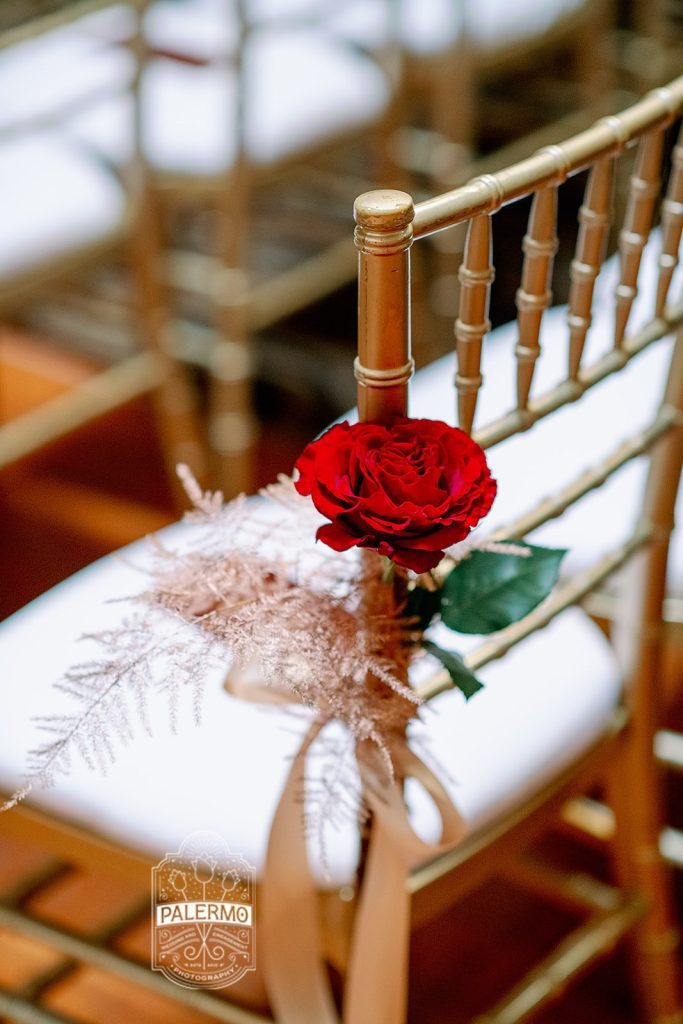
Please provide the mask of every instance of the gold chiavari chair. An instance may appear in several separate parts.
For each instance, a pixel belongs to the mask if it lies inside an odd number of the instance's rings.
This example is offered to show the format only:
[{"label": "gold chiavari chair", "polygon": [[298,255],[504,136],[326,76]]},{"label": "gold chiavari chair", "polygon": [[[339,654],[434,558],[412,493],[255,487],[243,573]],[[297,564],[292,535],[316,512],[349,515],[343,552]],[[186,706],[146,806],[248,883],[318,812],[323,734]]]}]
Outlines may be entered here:
[{"label": "gold chiavari chair", "polygon": [[[624,329],[625,303],[632,303],[628,321],[639,329],[649,321],[652,309],[662,309],[662,288],[680,289],[677,254],[683,177],[681,139],[671,138],[671,165],[658,228],[649,229],[659,207],[643,196],[636,203],[641,180],[656,190],[660,173],[658,153],[627,152],[618,163],[627,166],[633,182],[628,189],[628,174],[612,160],[594,171],[586,185],[575,258],[570,266],[569,303],[544,309],[537,342],[544,355],[534,372],[533,389],[538,393],[551,388],[564,376],[564,341],[569,326],[573,349],[584,346],[584,359],[600,359]],[[668,366],[669,352],[665,345],[649,347],[635,364],[603,384],[598,395],[583,402],[580,416],[566,411],[550,420],[545,433],[531,434],[526,445],[506,444],[491,454],[502,487],[490,522],[502,525],[520,515],[529,496],[542,498],[560,487],[568,473],[581,474],[588,450],[603,458],[625,441],[628,433],[622,410],[630,409],[629,430],[645,429],[656,413]],[[645,483],[646,461],[634,455],[609,482],[556,521],[547,522],[537,534],[542,543],[569,547],[568,565],[580,571],[625,536],[638,511]],[[526,307],[524,289],[517,292],[518,319],[488,332],[480,370],[489,384],[477,404],[478,423],[508,399],[511,351],[537,329]],[[672,534],[664,612],[667,722],[675,724],[678,716],[683,582],[683,533],[678,527]],[[452,356],[441,359],[416,375],[410,396],[415,415],[450,416]],[[628,574],[618,574],[584,600],[584,606],[607,631],[618,618],[618,604],[629,587]],[[613,835],[614,823],[607,809],[584,800],[567,811],[567,818],[598,840]],[[612,196],[619,173],[627,184],[624,205],[628,221],[615,241],[618,251],[605,260],[613,219]],[[665,728],[657,734],[656,750],[666,768],[681,772],[683,753],[678,733]],[[668,826],[661,835],[662,852],[673,866],[682,866],[680,834]],[[539,204],[529,225],[529,237],[554,242],[554,228]],[[634,229],[642,233],[645,227],[637,284],[623,275],[633,274],[630,258]],[[623,311],[615,328],[613,308],[615,290]],[[678,523],[683,513],[683,495],[679,488],[675,519]],[[560,464],[552,454],[558,450],[564,454]]]},{"label": "gold chiavari chair", "polygon": [[[407,193],[369,192],[356,202],[360,281],[358,381],[360,417],[370,419],[405,410],[410,375],[410,249],[415,238],[468,223],[458,330],[458,411],[463,429],[471,430],[482,389],[480,357],[485,346],[493,216],[503,203],[534,196],[520,299],[525,330],[510,383],[516,402],[474,432],[492,457],[509,442],[525,446],[568,408],[580,412],[594,394],[673,331],[678,337],[664,400],[649,425],[548,498],[493,531],[499,541],[532,535],[641,454],[648,460],[649,474],[642,514],[626,540],[564,581],[532,614],[467,651],[467,663],[487,685],[466,707],[442,674],[414,681],[435,710],[414,732],[430,743],[447,789],[470,825],[471,833],[450,851],[413,865],[406,886],[373,893],[368,883],[354,898],[357,845],[355,826],[338,834],[326,881],[317,868],[325,937],[322,954],[343,973],[349,960],[345,934],[355,901],[364,917],[385,898],[385,908],[410,897],[415,928],[433,919],[492,874],[511,872],[587,917],[498,1008],[480,1020],[499,1023],[527,1019],[626,935],[634,939],[633,969],[648,1022],[681,1019],[668,884],[659,855],[660,795],[651,746],[657,722],[661,614],[668,544],[681,459],[681,308],[667,292],[680,237],[674,174],[664,218],[657,305],[644,325],[631,332],[628,317],[656,194],[653,173],[665,130],[683,109],[683,80],[678,80],[619,115],[534,157],[415,207]],[[112,921],[89,940],[38,918],[29,900],[55,884],[66,862],[129,875],[148,901],[148,863],[194,828],[215,829],[263,872],[267,831],[301,735],[289,715],[283,720],[222,693],[220,669],[206,693],[205,727],[197,732],[182,713],[178,737],[136,738],[104,780],[74,766],[71,776],[2,816],[0,836],[38,843],[53,857],[1,901],[0,925],[55,946],[65,956],[58,969],[68,973],[70,957],[100,966],[229,1022],[259,1021],[263,1016],[192,990],[171,991],[156,975],[107,948],[133,918],[112,909]],[[595,361],[583,362],[580,342],[568,346],[564,379],[538,396],[533,393],[534,363],[542,364],[538,329],[547,305],[557,191],[569,174],[592,169],[575,271],[584,316],[570,320],[571,330],[585,330],[606,221],[596,208],[596,192],[614,158],[636,141],[641,155],[623,235],[624,264],[616,302],[617,343]],[[33,709],[54,707],[49,681],[78,660],[73,640],[80,631],[114,626],[126,610],[102,601],[140,589],[134,568],[145,557],[139,545],[120,559],[103,559],[25,609],[0,627],[0,656],[13,681],[13,705],[1,728],[0,780],[7,791],[20,781],[24,750],[33,742],[26,722]],[[605,787],[617,815],[616,887],[583,876],[578,884],[537,867],[532,875],[516,858],[552,824],[572,796]],[[618,663],[604,637],[576,605],[629,561],[637,574],[621,624]],[[372,972],[387,951],[376,930],[374,946],[364,946],[366,987],[353,991],[360,1020],[377,1019],[378,995]],[[13,997],[0,993],[0,1011],[28,1021],[55,973]],[[391,977],[394,1020],[404,1019],[403,963]],[[434,837],[434,825],[413,793],[417,831]],[[293,1014],[270,992],[276,1018],[288,1024]],[[163,695],[152,696],[151,714],[162,710]],[[226,798],[225,777],[240,779]],[[54,1023],[41,1005],[42,1021]]]},{"label": "gold chiavari chair", "polygon": [[[14,467],[43,447],[124,404],[146,394],[152,395],[164,454],[173,482],[177,460],[186,458],[203,473],[206,459],[196,420],[197,397],[169,342],[166,308],[161,279],[158,225],[145,162],[139,147],[134,146],[126,166],[114,169],[65,130],[65,120],[105,97],[120,96],[130,102],[131,132],[139,119],[137,98],[141,63],[141,33],[134,31],[127,51],[116,52],[106,45],[97,46],[90,37],[93,23],[108,16],[113,5],[107,0],[84,3],[61,3],[36,14],[7,11],[0,36],[0,79],[8,97],[0,122],[0,175],[5,233],[0,270],[0,313],[7,322],[21,321],[23,311],[32,310],[44,292],[109,260],[122,262],[133,283],[134,346],[124,357],[108,364],[75,387],[0,426],[0,468]],[[146,6],[143,2],[129,9],[138,28]],[[97,337],[101,322],[91,332]]]},{"label": "gold chiavari chair", "polygon": [[[499,869],[519,838],[519,825],[526,843],[538,824],[547,828],[550,810],[559,808],[592,758],[615,743],[609,762],[593,775],[610,795],[617,829],[616,863],[627,901],[640,891],[646,911],[630,920],[624,904],[583,927],[481,1021],[519,1021],[553,997],[568,980],[633,928],[636,953],[632,961],[647,1020],[680,1019],[671,913],[659,849],[661,814],[658,774],[654,766],[653,743],[660,717],[660,662],[667,553],[681,468],[681,419],[683,375],[680,302],[669,291],[680,243],[680,149],[676,150],[663,207],[657,278],[645,324],[628,331],[642,255],[652,227],[666,127],[682,114],[683,79],[677,79],[617,117],[609,117],[565,143],[548,147],[529,159],[415,207],[404,193],[371,193],[357,200],[357,234],[361,256],[361,316],[356,373],[360,383],[359,412],[368,419],[403,410],[410,373],[408,255],[412,240],[468,222],[467,244],[460,274],[462,290],[456,323],[458,420],[463,430],[472,431],[483,377],[482,352],[487,343],[489,290],[494,277],[491,254],[493,216],[502,205],[532,195],[514,337],[516,402],[472,433],[490,453],[495,474],[495,448],[530,430],[542,434],[541,421],[587,395],[613,374],[617,374],[652,344],[675,332],[676,338],[660,404],[648,422],[588,469],[590,444],[581,450],[583,472],[528,511],[493,530],[493,539],[511,540],[530,535],[557,517],[556,537],[562,532],[563,514],[633,459],[648,454],[648,476],[639,519],[622,543],[564,581],[552,597],[524,620],[498,633],[466,658],[476,668],[499,657],[594,591],[633,558],[637,566],[614,638],[625,676],[622,710],[630,717],[624,731],[608,732],[579,766],[574,780],[567,776],[549,789],[550,809],[536,796],[533,816],[511,819],[509,833],[500,821],[412,876],[415,918],[423,906],[433,913],[468,889],[472,879]],[[530,397],[536,362],[541,357],[541,320],[549,305],[559,188],[568,176],[590,167],[575,258],[564,356],[566,369],[559,382]],[[614,163],[624,148],[638,141],[639,148],[620,244],[620,272],[614,298],[611,347],[587,365],[583,358],[595,285],[605,254]],[[518,457],[532,461],[535,473],[544,473],[537,449],[518,438]],[[430,700],[449,685],[445,674],[423,686]],[[547,447],[547,458],[564,461],[572,432],[564,436],[565,447]],[[434,394],[423,388],[422,415],[435,415]],[[499,376],[512,368],[501,357],[487,364],[488,372]],[[618,409],[628,435],[629,405]],[[392,379],[389,394],[372,386]],[[590,419],[595,447],[600,420]],[[607,416],[617,414],[607,401]]]}]

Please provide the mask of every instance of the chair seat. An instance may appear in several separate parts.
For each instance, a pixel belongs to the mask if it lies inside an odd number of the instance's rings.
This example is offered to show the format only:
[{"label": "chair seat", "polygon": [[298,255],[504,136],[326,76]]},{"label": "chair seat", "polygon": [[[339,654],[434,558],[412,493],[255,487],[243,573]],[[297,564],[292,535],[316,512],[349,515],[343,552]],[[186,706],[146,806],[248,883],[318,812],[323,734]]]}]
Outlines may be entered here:
[{"label": "chair seat", "polygon": [[4,96],[0,110],[0,132],[22,125],[33,118],[53,118],[58,121],[64,108],[92,97],[124,89],[131,80],[134,68],[130,53],[121,47],[112,45],[104,31],[127,13],[124,8],[114,8],[80,18],[77,23],[67,25],[0,51],[0,93]]},{"label": "chair seat", "polygon": [[[151,737],[136,725],[134,740],[119,752],[116,762],[105,777],[75,759],[70,775],[58,779],[55,788],[37,790],[30,796],[35,805],[98,834],[155,857],[177,848],[186,835],[197,830],[213,830],[262,871],[270,822],[290,764],[310,714],[301,708],[289,711],[246,703],[227,695],[222,688],[223,671],[215,669],[207,682],[201,727],[194,724],[191,694],[181,695],[177,733],[170,732],[166,696],[150,692]],[[411,728],[419,751],[437,771],[465,816],[476,826],[519,801],[583,751],[601,733],[620,695],[618,675],[606,640],[580,610],[572,609],[512,652],[503,663],[493,663],[480,673],[487,687],[467,704],[455,691],[440,696]],[[0,624],[0,646],[5,712],[0,723],[0,789],[10,791],[20,783],[28,752],[43,740],[30,716],[69,712],[69,699],[51,686],[67,668],[98,655],[91,641],[76,642],[79,635],[117,624],[131,609],[125,602],[105,602],[144,591],[147,577],[139,571],[149,557],[149,542],[143,541],[91,565]],[[321,885],[335,886],[352,880],[358,845],[356,827],[350,820],[343,828],[327,830],[329,874],[323,872],[318,842],[311,840],[311,855]],[[438,837],[432,802],[413,786],[409,796],[415,827],[426,839]],[[166,543],[181,546],[196,527],[180,524],[161,532]],[[467,650],[475,638],[459,638],[439,627],[447,636],[437,638],[456,649]],[[332,724],[325,731],[336,733],[336,743],[344,739],[340,725]],[[423,674],[430,667],[426,656],[415,668]],[[313,756],[311,773],[320,771],[321,758]]]},{"label": "chair seat", "polygon": [[[305,28],[256,31],[247,42],[243,55],[245,69],[245,138],[248,155],[256,162],[270,164],[371,123],[387,108],[391,92],[385,75],[373,60],[322,28]],[[118,165],[128,159],[132,143],[132,105],[124,90],[132,81],[133,65],[130,54],[117,43],[131,32],[130,12],[125,5],[118,5],[0,53],[0,86],[7,99],[0,114],[0,131],[35,117],[60,118],[60,110],[82,97],[94,103],[81,103],[82,111],[67,118],[67,128]],[[142,94],[145,145],[151,162],[162,171],[211,175],[231,167],[236,157],[237,112],[236,75],[229,66],[195,67],[168,59],[152,60],[144,78]],[[174,1],[152,5],[147,17],[149,42],[160,49],[178,50],[198,59],[219,58],[232,50],[237,40],[233,16],[212,0],[190,3]]]},{"label": "chair seat", "polygon": [[[315,28],[277,33],[260,33],[248,42],[244,56],[244,139],[247,156],[257,164],[269,166],[372,124],[386,108],[390,98],[389,84],[382,70],[370,59]],[[237,154],[237,102],[235,73],[224,65],[194,66],[159,57],[148,65],[142,84],[143,138],[147,156],[154,168],[170,174],[211,175],[231,169]],[[130,154],[132,131],[130,100],[120,98],[96,105],[69,121],[69,129],[120,165]]]},{"label": "chair seat", "polygon": [[[400,44],[410,53],[426,55],[442,52],[454,44],[461,35],[466,33],[469,43],[485,52],[537,39],[568,17],[587,5],[587,0],[524,0],[513,6],[503,0],[481,0],[475,4],[455,4],[448,0],[405,0],[399,5],[398,36]],[[227,0],[157,0],[151,6],[146,19],[147,37],[158,48],[176,49],[193,57],[206,58],[215,57],[236,45],[238,35],[235,5]],[[338,5],[319,0],[246,0],[247,15],[254,23],[283,25],[287,18],[322,18],[327,25],[342,36],[371,51],[376,51],[388,42],[392,30],[387,0],[346,0]]]},{"label": "chair seat", "polygon": [[[512,438],[488,452],[489,463],[499,484],[498,494],[484,527],[486,532],[519,516],[616,448],[620,442],[635,434],[653,417],[660,401],[671,354],[671,341],[660,342],[637,356],[626,370],[596,386],[577,406],[569,406],[551,415],[541,428]],[[547,524],[530,536],[540,544],[570,548],[565,565],[574,572],[615,547],[628,536],[639,514],[645,483],[646,464],[642,458],[628,464],[596,493],[588,496],[558,520]],[[474,427],[484,425],[514,403],[514,349],[517,339],[516,321],[496,329],[484,340],[482,370],[486,382],[479,399]],[[411,390],[410,415],[455,421],[454,385],[455,357],[448,355],[416,374]],[[560,381],[566,374],[568,344],[567,307],[553,307],[543,317],[541,337],[542,353],[537,363],[532,394],[538,395]],[[618,258],[610,259],[599,279],[593,307],[593,320],[583,358],[586,366],[613,347],[613,291],[618,279]],[[652,316],[660,236],[655,232],[644,253],[639,294],[633,308],[630,329],[631,333]],[[669,588],[674,594],[683,595],[683,529],[675,530],[669,562]],[[678,495],[677,522],[683,522],[683,489]],[[670,296],[680,294],[679,274],[672,283]]]},{"label": "chair seat", "polygon": [[[376,51],[386,44],[389,23],[384,0],[357,0],[325,14],[325,27],[287,29],[283,24],[287,14],[315,16],[320,0],[292,0],[284,7],[269,0],[252,0],[252,17],[272,28],[255,32],[246,47],[245,146],[248,155],[255,163],[269,165],[372,123],[386,109],[391,95],[387,79],[375,62],[356,47]],[[131,27],[130,11],[121,4],[0,53],[0,86],[8,99],[0,113],[0,131],[34,117],[59,117],[60,109],[82,96],[121,92],[131,80],[131,56],[111,41],[125,38]],[[151,62],[143,88],[144,137],[148,158],[157,169],[172,174],[211,175],[230,169],[236,157],[236,102],[235,75],[222,66],[194,67],[160,59]],[[234,8],[220,0],[157,0],[146,14],[146,34],[152,46],[209,61],[233,50],[238,39]],[[485,48],[539,35],[586,0],[524,0],[520,11],[497,0],[486,0],[469,13],[466,30],[476,44]],[[131,100],[121,95],[99,102],[68,120],[68,129],[118,165],[128,158],[132,142]],[[404,45],[419,52],[435,52],[450,44],[463,27],[453,5],[441,0],[407,4],[401,22]]]},{"label": "chair seat", "polygon": [[[0,251],[0,277],[10,277],[107,236],[120,223],[126,202],[122,189],[106,165],[123,166],[132,149],[133,114],[130,96],[120,92],[73,115],[61,129],[45,130],[0,141],[0,185],[2,189],[3,245]],[[271,164],[371,122],[388,104],[389,87],[381,71],[373,62],[311,29],[286,35],[262,37],[249,56],[246,140],[250,157],[261,164]],[[150,63],[143,87],[144,138],[149,159],[156,168],[169,174],[210,175],[230,169],[237,153],[235,77],[220,67],[190,67],[165,58]],[[111,59],[115,51],[84,50],[81,37],[53,33],[58,44],[51,53],[47,38],[28,44],[23,58],[3,65],[0,53],[0,84],[8,82],[11,100],[0,116],[0,130],[38,112],[47,113],[78,94],[76,86],[122,83],[129,74],[129,63]]]},{"label": "chair seat", "polygon": [[125,195],[119,182],[109,171],[56,132],[45,132],[17,138],[0,145],[0,219],[2,223],[2,244],[0,248],[0,279],[11,278],[50,260],[107,239],[122,223],[126,208]]}]

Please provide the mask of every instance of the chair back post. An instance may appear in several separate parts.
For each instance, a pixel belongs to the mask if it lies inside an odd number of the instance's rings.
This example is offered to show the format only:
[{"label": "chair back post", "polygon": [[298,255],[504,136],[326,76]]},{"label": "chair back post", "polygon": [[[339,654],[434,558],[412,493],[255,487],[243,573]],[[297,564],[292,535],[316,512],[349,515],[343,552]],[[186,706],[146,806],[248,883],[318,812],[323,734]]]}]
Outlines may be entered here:
[{"label": "chair back post", "polygon": [[652,683],[659,678],[659,660],[663,638],[663,603],[665,596],[669,544],[674,525],[675,507],[683,457],[683,325],[679,325],[672,355],[672,361],[660,416],[666,415],[670,428],[661,438],[652,452],[642,510],[642,526],[651,532],[651,540],[639,558],[634,561],[631,586],[624,585],[624,592],[631,591],[631,599],[622,601],[622,611],[613,628],[613,640],[630,679],[632,700],[639,700],[639,687],[643,692],[641,698],[653,720],[652,729],[660,722],[662,694],[659,687]]},{"label": "chair back post", "polygon": [[377,190],[360,195],[353,206],[356,223],[355,243],[359,253],[358,350],[354,370],[358,385],[358,407],[360,420],[385,420],[394,415],[405,415],[407,410],[408,382],[415,370],[411,352],[410,317],[410,247],[412,243],[414,208],[412,197],[406,193],[395,190]]},{"label": "chair back post", "polygon": [[[652,451],[642,509],[641,526],[651,533],[651,542],[633,566],[634,584],[631,589],[636,599],[622,602],[622,611],[613,630],[614,642],[631,679],[631,700],[646,707],[637,720],[647,722],[652,732],[661,719],[661,694],[651,680],[658,678],[663,628],[663,603],[665,595],[669,542],[674,526],[675,507],[683,457],[683,328],[680,303],[667,306],[671,281],[677,263],[683,220],[681,213],[683,197],[683,127],[671,157],[671,171],[666,192],[661,205],[661,249],[658,261],[658,275],[654,313],[656,318],[663,319],[677,332],[659,418],[668,424],[668,428]],[[632,290],[636,293],[641,255],[652,225],[652,208],[657,197],[651,198],[651,189],[642,174],[643,152],[655,151],[657,159],[651,170],[652,179],[661,175],[662,130],[643,136],[626,219],[636,244],[637,253]],[[647,199],[647,208],[640,225],[640,234],[634,234],[634,214],[639,194]],[[617,322],[621,297],[617,288]],[[626,261],[622,252],[622,283]],[[647,735],[644,740],[645,751],[649,750]]]}]

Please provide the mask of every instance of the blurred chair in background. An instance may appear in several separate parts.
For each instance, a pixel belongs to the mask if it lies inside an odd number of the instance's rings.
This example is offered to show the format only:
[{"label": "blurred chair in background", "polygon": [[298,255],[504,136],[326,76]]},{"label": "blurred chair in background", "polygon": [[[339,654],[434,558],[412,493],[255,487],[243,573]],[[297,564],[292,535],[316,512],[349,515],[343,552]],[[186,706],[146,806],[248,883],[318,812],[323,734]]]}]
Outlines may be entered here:
[{"label": "blurred chair in background", "polygon": [[[164,209],[167,250],[166,276],[176,298],[179,356],[201,366],[207,377],[207,427],[216,478],[230,495],[253,486],[253,452],[257,434],[250,383],[254,368],[251,333],[331,292],[354,275],[355,257],[342,220],[359,185],[387,175],[384,140],[390,127],[400,80],[400,62],[389,31],[376,49],[366,52],[344,38],[331,16],[334,7],[319,0],[287,6],[211,0],[155,0],[148,8],[144,25],[145,47],[140,85],[141,145]],[[63,129],[116,168],[130,160],[132,139],[129,97],[103,98],[66,118]],[[108,24],[98,23],[93,34],[104,45],[128,38],[130,12],[120,4]],[[255,223],[254,208],[264,194],[273,196],[265,210],[265,232]],[[361,156],[359,168],[348,156],[354,146],[379,158],[382,170]],[[382,15],[389,21],[392,0],[381,0]],[[287,197],[286,185],[294,192],[294,206]]]},{"label": "blurred chair in background", "polygon": [[620,69],[629,82],[638,90],[657,85],[678,73],[683,65],[683,3],[679,0],[632,0],[629,19],[620,34],[619,45]]},{"label": "blurred chair in background", "polygon": [[[482,112],[477,99],[481,83],[504,75],[508,83],[534,69],[570,65],[563,90],[558,73],[551,74],[555,89],[535,89],[535,113],[522,130],[556,118],[559,107],[585,102],[601,93],[611,65],[602,57],[610,21],[607,1],[557,0],[550,4],[532,0],[513,17],[509,6],[497,0],[464,6],[437,0],[355,0],[341,5],[319,0],[154,0],[145,17],[146,58],[142,76],[142,144],[163,200],[168,246],[167,279],[175,292],[182,328],[177,337],[179,356],[199,364],[208,376],[207,428],[225,489],[231,494],[249,485],[257,427],[253,414],[250,382],[258,358],[249,336],[351,280],[356,259],[342,230],[350,196],[378,181],[396,181],[387,150],[414,175],[434,189],[463,167],[477,148]],[[103,100],[68,118],[67,130],[101,152],[104,159],[120,166],[131,146],[124,98]],[[501,116],[488,132],[493,138],[528,106],[528,92],[519,86],[514,116],[510,99],[489,106]],[[129,35],[129,12],[121,5],[106,25],[101,19],[93,31],[111,42]],[[439,353],[424,331],[417,345],[418,362],[426,362]],[[436,305],[445,307],[448,288],[435,282]],[[352,142],[369,142],[375,165]],[[581,112],[587,124],[593,109]]]},{"label": "blurred chair in background", "polygon": [[[588,126],[600,115],[621,109],[631,98],[615,93],[613,41],[615,13],[613,0],[528,0],[512,6],[503,0],[452,2],[448,0],[404,0],[400,5],[400,37],[404,51],[407,102],[401,111],[401,126],[395,140],[396,160],[412,172],[411,192],[418,197],[462,184],[478,172],[491,171],[519,159],[531,150]],[[429,262],[423,271],[430,284],[420,306],[420,315],[426,317],[424,329],[416,332],[414,353],[418,367],[432,361],[450,346],[452,321],[457,309],[459,284],[448,268],[463,255],[463,228],[433,237],[418,258]],[[368,41],[368,23],[357,28],[357,38]]]},{"label": "blurred chair in background", "polygon": [[[614,25],[613,0],[550,0],[546,2],[531,0],[512,6],[502,0],[456,3],[446,0],[398,0],[396,12],[396,31],[404,54],[408,111],[403,112],[402,122],[409,128],[425,129],[424,137],[411,147],[410,129],[397,142],[408,167],[419,167],[432,186],[436,182],[446,185],[480,152],[482,136],[510,138],[511,118],[514,123],[512,138],[519,138],[541,123],[556,125],[563,112],[589,106],[611,86],[610,32]],[[345,30],[361,46],[377,45],[381,31],[377,0],[370,0],[346,17]],[[481,103],[483,87],[503,77],[506,87],[484,113]],[[534,91],[532,105],[524,89],[528,73],[535,69],[545,75],[543,89]]]},{"label": "blurred chair in background", "polygon": [[127,164],[115,169],[65,129],[66,118],[112,92],[127,97],[133,138],[138,117],[139,55],[138,35],[126,51],[92,43],[90,25],[108,14],[109,0],[95,0],[86,4],[62,4],[34,19],[14,5],[15,22],[7,20],[0,38],[0,86],[4,99],[0,116],[0,196],[2,231],[0,247],[0,315],[7,321],[16,318],[56,284],[64,284],[68,294],[68,281],[95,266],[118,259],[132,283],[135,346],[121,358],[108,360],[99,338],[106,325],[96,320],[89,340],[91,360],[86,364],[47,355],[52,364],[36,401],[23,399],[23,383],[40,380],[42,356],[36,344],[8,332],[3,337],[3,424],[0,428],[0,462],[6,490],[16,506],[26,501],[99,535],[104,544],[138,535],[164,519],[140,504],[120,502],[112,515],[110,494],[97,495],[94,488],[9,477],[43,448],[143,395],[151,394],[159,437],[169,475],[179,460],[193,464],[202,476],[207,468],[199,427],[197,396],[185,369],[169,353],[167,312],[161,286],[158,227],[144,160],[138,148],[132,146]]},{"label": "blurred chair in background", "polygon": [[[145,5],[142,35],[135,36],[135,10],[122,3],[5,54],[3,74],[14,95],[4,116],[10,133],[28,119],[59,132],[59,144],[89,177],[73,189],[56,177],[66,158],[54,160],[49,185],[35,184],[47,207],[36,211],[31,229],[24,218],[10,287],[16,317],[45,333],[62,335],[111,355],[131,352],[130,297],[111,263],[83,275],[81,256],[108,253],[126,218],[116,180],[134,157],[138,123],[138,166],[150,169],[164,217],[163,281],[173,289],[179,329],[164,339],[167,357],[197,364],[206,382],[205,416],[215,478],[232,494],[253,484],[253,453],[258,431],[250,384],[257,362],[251,335],[330,292],[352,278],[356,259],[342,228],[351,196],[379,181],[396,182],[388,152],[439,186],[476,150],[481,112],[476,98],[481,82],[503,75],[509,80],[570,53],[569,91],[579,85],[582,102],[596,95],[610,71],[601,49],[609,22],[609,3],[578,0],[529,1],[520,13],[497,0],[464,7],[439,0],[353,0],[342,5],[316,0],[155,0]],[[21,267],[22,246],[46,254],[66,223],[81,252],[61,253],[58,295],[39,266]],[[418,348],[419,362],[428,361],[440,351],[425,340]],[[137,76],[124,45],[136,37]],[[559,102],[553,98],[536,120],[555,116]],[[443,306],[448,286],[437,282],[436,304]],[[136,123],[130,86],[133,80],[140,107]],[[546,99],[556,93],[545,88],[534,93]],[[147,187],[145,206],[151,208],[153,197]],[[37,289],[52,300],[37,302]],[[34,152],[33,166],[46,167]],[[61,204],[50,200],[62,188]]]}]

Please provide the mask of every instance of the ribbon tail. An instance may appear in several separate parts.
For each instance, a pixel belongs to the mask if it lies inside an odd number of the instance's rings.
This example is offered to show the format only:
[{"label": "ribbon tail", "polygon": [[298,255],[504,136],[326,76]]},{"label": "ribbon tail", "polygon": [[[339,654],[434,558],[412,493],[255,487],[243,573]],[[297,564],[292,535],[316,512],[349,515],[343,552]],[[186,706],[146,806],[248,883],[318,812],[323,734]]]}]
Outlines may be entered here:
[{"label": "ribbon tail", "polygon": [[415,835],[410,822],[401,785],[395,781],[380,794],[372,786],[368,790],[368,799],[374,813],[364,881],[356,919],[344,1003],[344,1024],[365,1024],[370,1018],[374,1024],[405,1024],[407,1013],[411,906],[408,885],[410,867],[435,856],[462,839],[469,829],[466,822],[435,775],[406,745],[395,758],[403,777],[414,777],[430,794],[441,814],[442,832],[439,844],[428,844]]},{"label": "ribbon tail", "polygon": [[376,817],[373,822],[361,897],[356,919],[344,1001],[344,1024],[366,1024],[370,1020],[375,1024],[404,1024],[407,1012],[409,936],[410,932],[410,897],[407,885],[408,869],[403,851],[398,848],[389,830],[385,828],[381,817]]},{"label": "ribbon tail", "polygon": [[[401,772],[404,776],[413,778],[420,783],[432,799],[441,817],[442,829],[439,842],[435,845],[425,843],[412,833],[417,856],[412,863],[417,863],[421,856],[423,860],[449,848],[461,841],[470,832],[470,826],[457,807],[443,785],[430,768],[406,745],[399,753],[397,760]],[[410,829],[406,811],[405,820]]]},{"label": "ribbon tail", "polygon": [[264,967],[267,989],[274,1014],[279,1024],[340,1024],[321,953],[321,939],[316,888],[309,867],[302,816],[305,760],[308,749],[320,729],[320,725],[312,725],[293,763],[272,824],[261,891]]},{"label": "ribbon tail", "polygon": [[[399,751],[396,759],[401,778],[410,776],[418,780],[434,800],[442,818],[442,834],[439,844],[424,843],[413,831],[404,801],[402,785],[395,781],[380,788],[372,784],[366,789],[373,817],[365,874],[354,926],[353,939],[345,988],[343,1024],[405,1024],[407,1012],[410,917],[409,871],[412,865],[433,857],[460,840],[468,828],[440,782],[419,758],[406,746]],[[307,752],[321,729],[321,723],[312,724],[292,764],[272,823],[261,890],[264,970],[271,1006],[279,1024],[340,1024],[323,957],[316,886],[309,865],[302,812]]]}]

